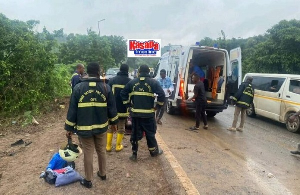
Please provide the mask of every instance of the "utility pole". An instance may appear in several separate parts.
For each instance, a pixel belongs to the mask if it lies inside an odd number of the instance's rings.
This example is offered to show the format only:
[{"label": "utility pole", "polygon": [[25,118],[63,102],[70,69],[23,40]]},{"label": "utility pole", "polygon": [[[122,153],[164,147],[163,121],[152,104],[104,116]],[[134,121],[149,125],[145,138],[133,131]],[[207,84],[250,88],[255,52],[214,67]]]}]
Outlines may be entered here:
[{"label": "utility pole", "polygon": [[100,22],[105,20],[106,19],[101,19],[103,20],[98,21],[98,26],[99,34],[98,34],[100,38],[100,23],[99,25]]}]

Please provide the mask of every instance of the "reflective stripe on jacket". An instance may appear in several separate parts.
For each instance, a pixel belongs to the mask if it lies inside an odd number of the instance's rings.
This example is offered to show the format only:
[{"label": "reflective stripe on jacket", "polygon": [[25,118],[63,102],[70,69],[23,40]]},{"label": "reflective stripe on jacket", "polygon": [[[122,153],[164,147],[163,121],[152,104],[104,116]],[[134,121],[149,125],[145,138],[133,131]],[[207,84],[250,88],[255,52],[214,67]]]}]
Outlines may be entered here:
[{"label": "reflective stripe on jacket", "polygon": [[116,106],[114,97],[111,90],[110,86],[104,83],[99,79],[88,78],[83,80],[75,86],[71,98],[67,118],[65,122],[65,129],[68,131],[77,132],[78,135],[82,137],[89,137],[95,134],[105,133],[109,124],[117,124],[118,118]]},{"label": "reflective stripe on jacket", "polygon": [[243,108],[249,108],[252,103],[253,103],[254,95],[254,90],[252,84],[245,82],[243,82],[240,86],[236,94],[234,95],[233,100],[236,101],[236,106]]},{"label": "reflective stripe on jacket", "polygon": [[158,95],[157,98],[157,105],[161,106],[164,104],[165,98],[165,94],[158,81],[150,78],[149,74],[141,73],[139,78],[134,79],[128,83],[125,87],[121,92],[121,96],[124,104],[128,107],[132,107],[131,114],[132,117],[150,118],[155,116],[155,112],[154,99],[155,101],[154,93]]},{"label": "reflective stripe on jacket", "polygon": [[108,84],[111,88],[115,98],[118,115],[119,118],[127,118],[129,115],[128,109],[127,108],[125,104],[124,106],[122,99],[120,95],[121,90],[123,90],[124,89],[126,84],[131,80],[128,76],[128,73],[126,72],[118,72],[117,76],[114,77],[109,80]]}]

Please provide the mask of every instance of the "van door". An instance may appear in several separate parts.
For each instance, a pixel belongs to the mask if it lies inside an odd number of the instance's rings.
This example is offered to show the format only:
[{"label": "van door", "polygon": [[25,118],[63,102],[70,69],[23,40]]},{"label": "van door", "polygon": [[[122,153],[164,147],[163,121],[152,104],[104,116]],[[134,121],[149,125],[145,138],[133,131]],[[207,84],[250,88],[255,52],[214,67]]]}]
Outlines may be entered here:
[{"label": "van door", "polygon": [[193,55],[193,49],[190,49],[188,56],[188,58],[186,62],[187,63],[185,73],[185,78],[184,76],[185,82],[185,86],[186,92],[185,96],[186,96],[185,98],[187,99],[193,97],[194,93],[193,92],[195,84],[194,85],[189,74],[190,67],[190,63]]},{"label": "van door", "polygon": [[300,110],[300,78],[291,78],[287,80],[285,89],[283,93],[283,108],[281,113],[280,120],[281,122],[285,122],[285,115],[289,112],[296,112]]},{"label": "van door", "polygon": [[236,91],[237,93],[238,88],[240,85],[242,81],[242,65],[241,58],[242,60],[241,53],[241,48],[240,47],[230,50],[230,64],[227,68],[227,75],[231,80],[232,84],[231,89],[232,87],[231,94],[232,96]]},{"label": "van door", "polygon": [[282,103],[282,96],[285,89],[285,84],[286,78],[272,77],[266,77],[254,76],[253,78],[253,82],[252,82],[255,87],[256,92],[255,93],[255,97],[253,97],[257,99],[257,103],[255,106],[256,111],[257,109],[257,113],[268,118],[278,121],[280,121],[279,119],[281,111]]}]

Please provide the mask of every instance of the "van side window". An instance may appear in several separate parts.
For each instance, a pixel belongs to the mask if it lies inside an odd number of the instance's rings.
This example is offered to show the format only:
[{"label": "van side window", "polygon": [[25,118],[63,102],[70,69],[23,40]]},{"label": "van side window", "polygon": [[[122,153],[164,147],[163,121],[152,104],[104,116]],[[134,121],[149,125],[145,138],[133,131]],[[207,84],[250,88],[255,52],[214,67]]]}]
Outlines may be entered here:
[{"label": "van side window", "polygon": [[293,93],[300,94],[300,81],[296,80],[290,80],[289,91]]},{"label": "van side window", "polygon": [[254,89],[265,91],[274,92],[278,92],[280,89],[282,85],[285,80],[285,78],[281,78],[267,77],[262,77],[256,76],[254,77],[252,82]]}]

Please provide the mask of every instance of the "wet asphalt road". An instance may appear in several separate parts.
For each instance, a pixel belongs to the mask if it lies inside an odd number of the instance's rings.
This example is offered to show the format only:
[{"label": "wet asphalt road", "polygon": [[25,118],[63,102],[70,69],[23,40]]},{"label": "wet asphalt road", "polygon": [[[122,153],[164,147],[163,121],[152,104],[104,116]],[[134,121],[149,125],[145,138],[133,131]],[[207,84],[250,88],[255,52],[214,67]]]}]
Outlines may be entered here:
[{"label": "wet asphalt road", "polygon": [[244,132],[231,132],[226,129],[232,124],[234,107],[230,107],[223,112],[216,115],[216,117],[209,119],[209,130],[189,131],[188,128],[194,125],[194,118],[190,116],[171,115],[165,114],[162,121],[163,125],[158,127],[158,131],[195,186],[201,194],[300,194],[300,156],[291,155],[290,150],[296,149],[298,141],[300,144],[300,135],[289,132],[285,129],[285,125],[267,119],[259,116],[252,118],[247,117]]}]

